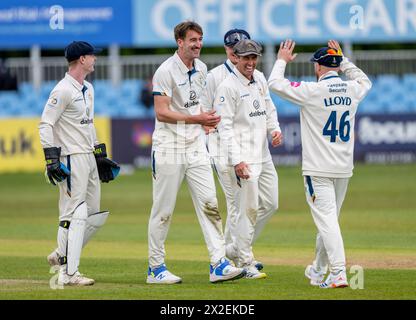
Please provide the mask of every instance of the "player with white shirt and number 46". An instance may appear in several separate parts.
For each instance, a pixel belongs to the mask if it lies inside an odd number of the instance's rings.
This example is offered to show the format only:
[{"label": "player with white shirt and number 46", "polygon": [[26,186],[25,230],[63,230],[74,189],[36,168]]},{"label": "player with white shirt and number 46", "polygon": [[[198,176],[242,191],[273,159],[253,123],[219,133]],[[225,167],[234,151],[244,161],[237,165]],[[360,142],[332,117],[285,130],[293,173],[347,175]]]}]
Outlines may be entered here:
[{"label": "player with white shirt and number 46", "polygon": [[[310,284],[324,288],[334,288],[347,287],[346,262],[344,246],[338,219],[343,202],[346,195],[348,183],[353,171],[354,127],[358,106],[371,88],[372,84],[368,77],[347,58],[343,56],[339,43],[334,40],[330,40],[327,47],[320,48],[316,51],[311,60],[314,64],[317,82],[292,82],[284,77],[286,65],[295,59],[296,54],[294,54],[295,42],[287,40],[281,43],[275,64],[268,81],[270,90],[300,107],[301,138],[302,144],[302,168],[306,198],[318,231],[316,238],[316,255],[312,265],[308,265],[305,271],[305,276],[310,280]],[[340,79],[339,72],[343,73],[347,80]],[[329,275],[324,279],[329,267]]]}]

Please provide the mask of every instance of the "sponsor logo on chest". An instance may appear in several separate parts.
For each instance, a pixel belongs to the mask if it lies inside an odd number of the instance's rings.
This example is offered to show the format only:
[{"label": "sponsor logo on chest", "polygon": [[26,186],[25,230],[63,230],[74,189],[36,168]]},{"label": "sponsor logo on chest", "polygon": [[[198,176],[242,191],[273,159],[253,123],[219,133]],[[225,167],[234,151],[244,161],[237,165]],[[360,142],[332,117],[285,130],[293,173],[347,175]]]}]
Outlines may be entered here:
[{"label": "sponsor logo on chest", "polygon": [[190,108],[194,106],[199,104],[199,100],[197,100],[197,94],[194,90],[190,90],[189,95],[189,101],[185,103],[184,108]]},{"label": "sponsor logo on chest", "polygon": [[253,107],[254,107],[256,111],[252,112],[249,113],[250,118],[251,117],[266,116],[266,111],[264,110],[261,111],[257,109],[261,108],[260,107],[260,103],[256,98],[253,102]]}]

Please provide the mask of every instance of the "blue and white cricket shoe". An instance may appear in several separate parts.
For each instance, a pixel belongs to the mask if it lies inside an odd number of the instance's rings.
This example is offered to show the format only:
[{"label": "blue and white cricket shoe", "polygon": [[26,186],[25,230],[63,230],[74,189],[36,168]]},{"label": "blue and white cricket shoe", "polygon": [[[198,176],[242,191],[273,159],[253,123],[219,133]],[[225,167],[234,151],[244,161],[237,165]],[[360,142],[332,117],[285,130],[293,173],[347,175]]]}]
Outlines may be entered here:
[{"label": "blue and white cricket shoe", "polygon": [[257,267],[253,264],[249,265],[243,266],[246,272],[245,276],[243,276],[247,279],[262,279],[267,277],[266,273],[260,272]]},{"label": "blue and white cricket shoe", "polygon": [[148,271],[147,280],[147,284],[172,284],[181,283],[182,279],[180,278],[168,271],[165,264],[161,264],[163,265],[153,268],[149,267]]},{"label": "blue and white cricket shoe", "polygon": [[232,266],[228,260],[224,258],[223,258],[215,265],[210,265],[210,281],[211,283],[222,282],[230,280],[234,280],[239,279],[245,276],[246,272],[243,268],[239,268]]}]

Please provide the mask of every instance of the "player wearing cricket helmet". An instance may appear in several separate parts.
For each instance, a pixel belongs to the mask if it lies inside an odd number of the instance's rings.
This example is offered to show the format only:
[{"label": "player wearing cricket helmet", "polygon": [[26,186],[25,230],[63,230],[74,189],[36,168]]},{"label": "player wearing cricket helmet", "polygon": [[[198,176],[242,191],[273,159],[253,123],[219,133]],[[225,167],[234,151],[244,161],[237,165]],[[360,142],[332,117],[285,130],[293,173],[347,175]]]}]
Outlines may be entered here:
[{"label": "player wearing cricket helmet", "polygon": [[46,161],[46,174],[48,182],[59,187],[59,223],[57,239],[58,248],[48,256],[48,262],[52,265],[60,264],[58,284],[63,285],[74,285],[81,286],[94,284],[94,280],[86,277],[79,273],[78,269],[82,248],[92,236],[105,222],[109,213],[105,211],[100,211],[100,181],[109,182],[116,177],[120,169],[118,164],[107,158],[106,145],[98,142],[94,125],[94,90],[92,85],[85,80],[86,76],[94,71],[96,56],[101,50],[93,47],[90,43],[79,41],[74,41],[65,48],[65,56],[69,64],[68,71],[63,79],[54,87],[44,108],[39,126],[40,139],[43,147]]},{"label": "player wearing cricket helmet", "polygon": [[[316,241],[316,256],[312,265],[307,266],[305,273],[311,284],[325,288],[348,287],[344,246],[338,219],[353,169],[354,130],[355,117],[359,103],[363,100],[372,85],[368,77],[342,54],[341,48],[337,41],[330,40],[327,47],[323,47],[316,51],[311,60],[314,64],[317,82],[292,82],[284,77],[286,65],[295,59],[296,54],[292,54],[296,44],[289,39],[281,43],[276,62],[268,81],[270,89],[283,98],[300,106],[301,137],[302,145],[302,167],[306,199],[318,230]],[[340,78],[338,72],[345,74],[346,80]],[[330,273],[324,282],[329,265]]]}]

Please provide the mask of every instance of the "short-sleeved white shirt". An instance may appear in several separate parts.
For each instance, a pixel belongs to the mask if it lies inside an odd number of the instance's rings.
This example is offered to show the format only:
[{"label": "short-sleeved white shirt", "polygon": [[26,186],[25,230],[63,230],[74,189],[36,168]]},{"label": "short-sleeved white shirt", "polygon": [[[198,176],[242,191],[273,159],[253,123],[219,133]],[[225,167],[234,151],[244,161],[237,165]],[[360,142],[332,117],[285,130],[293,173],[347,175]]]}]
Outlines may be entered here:
[{"label": "short-sleeved white shirt", "polygon": [[[176,51],[175,54],[160,65],[153,77],[153,95],[158,95],[167,96],[171,98],[170,110],[184,114],[191,115],[196,115],[201,113],[201,107],[200,98],[205,86],[207,71],[206,65],[198,59],[194,59],[194,68],[190,71],[180,58]],[[183,124],[185,123],[172,124],[161,122],[155,119],[155,129],[153,135],[153,150],[162,151],[170,153],[183,153],[193,150],[205,150],[204,137],[204,132],[200,124]]]},{"label": "short-sleeved white shirt", "polygon": [[[41,143],[44,148],[49,147],[61,147],[61,156],[63,156],[80,153],[90,153],[94,151],[94,146],[96,142],[96,136],[93,122],[94,116],[94,90],[92,85],[86,81],[82,85],[66,72],[65,77],[54,87],[44,108],[39,126],[40,132]],[[52,126],[52,131],[48,130]]]}]

